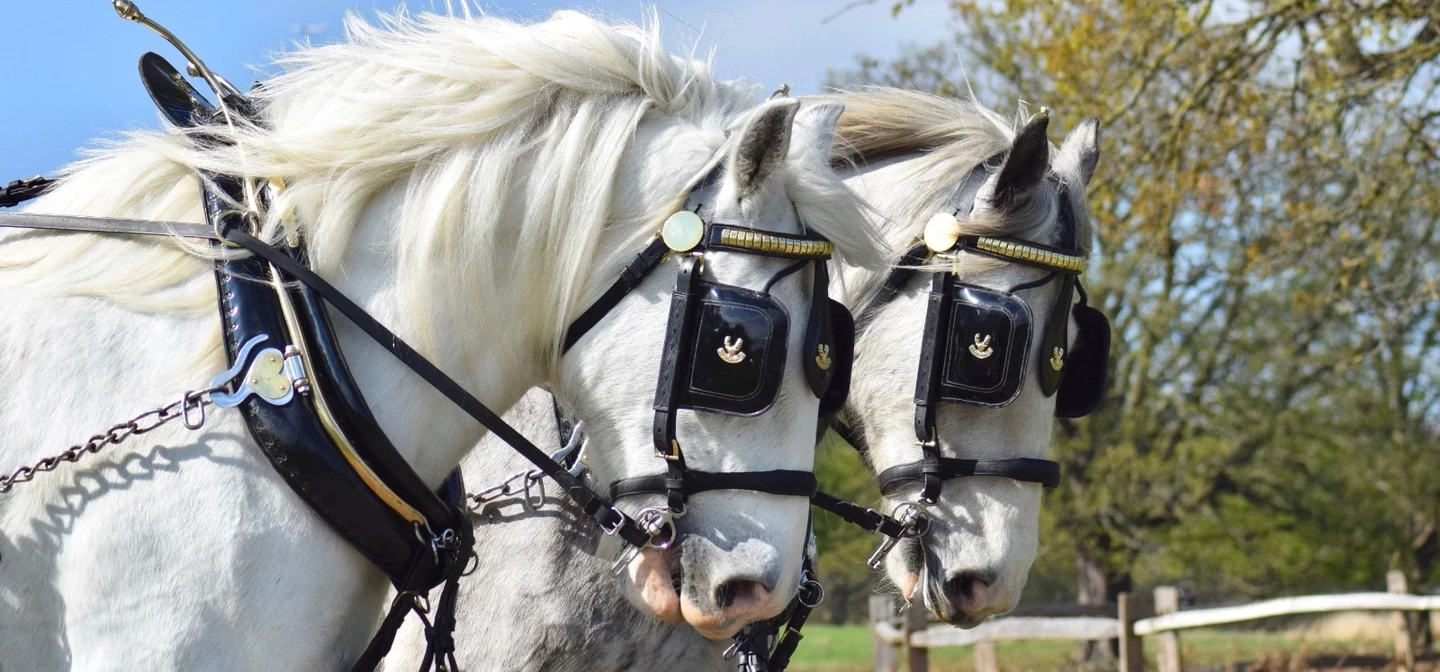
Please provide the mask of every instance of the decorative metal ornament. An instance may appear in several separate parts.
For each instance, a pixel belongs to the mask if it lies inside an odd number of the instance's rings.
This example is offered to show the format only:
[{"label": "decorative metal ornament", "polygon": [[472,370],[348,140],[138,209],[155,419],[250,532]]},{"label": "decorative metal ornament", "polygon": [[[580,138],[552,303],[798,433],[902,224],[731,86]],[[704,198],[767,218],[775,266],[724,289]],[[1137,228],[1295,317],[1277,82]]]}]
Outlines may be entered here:
[{"label": "decorative metal ornament", "polygon": [[726,336],[723,340],[723,346],[717,349],[718,356],[724,361],[730,364],[738,364],[745,360],[746,354],[741,349],[744,343],[743,338],[735,338],[732,344],[732,337]]},{"label": "decorative metal ornament", "polygon": [[991,346],[992,339],[991,335],[986,335],[982,338],[980,334],[975,334],[973,338],[974,342],[968,349],[971,354],[978,359],[986,359],[992,356],[994,352]]},{"label": "decorative metal ornament", "polygon": [[821,344],[817,348],[817,355],[815,361],[818,367],[823,371],[827,370],[832,366],[833,362],[830,356],[830,350],[829,345]]},{"label": "decorative metal ornament", "polygon": [[[216,387],[234,380],[240,381],[234,392],[215,392],[210,396],[217,407],[230,408],[237,406],[252,394],[273,405],[284,405],[293,398],[295,388],[286,370],[286,358],[281,351],[274,348],[265,348],[258,351],[252,361],[249,353],[270,337],[262,333],[254,337],[241,347],[234,366],[229,370],[218,375],[211,383]],[[238,377],[242,367],[245,372],[243,378]],[[243,368],[248,360],[249,368]]]},{"label": "decorative metal ornament", "polygon": [[1065,352],[1064,348],[1054,347],[1049,361],[1050,365],[1054,371],[1060,371],[1064,365],[1064,359],[1063,359]]},{"label": "decorative metal ornament", "polygon": [[694,248],[701,242],[704,232],[704,222],[696,213],[686,210],[682,210],[671,215],[665,222],[662,228],[662,239],[671,250],[678,252],[685,252]]},{"label": "decorative metal ornament", "polygon": [[924,241],[926,245],[932,252],[939,253],[951,250],[959,240],[960,232],[960,222],[953,214],[941,212],[931,217],[924,230]]}]

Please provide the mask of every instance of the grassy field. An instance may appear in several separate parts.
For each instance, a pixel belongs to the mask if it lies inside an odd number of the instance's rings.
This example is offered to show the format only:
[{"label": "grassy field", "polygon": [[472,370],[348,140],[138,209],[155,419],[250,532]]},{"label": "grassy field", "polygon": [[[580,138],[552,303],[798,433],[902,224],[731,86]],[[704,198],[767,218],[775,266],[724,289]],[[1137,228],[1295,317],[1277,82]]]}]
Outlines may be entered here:
[{"label": "grassy field", "polygon": [[[1305,641],[1279,633],[1203,629],[1185,632],[1181,640],[1186,668],[1223,668],[1228,664],[1289,657],[1294,652],[1307,656],[1327,654],[1385,654],[1392,645],[1384,641],[1345,640]],[[833,626],[810,624],[805,627],[803,641],[790,668],[794,672],[871,672],[871,641],[866,626]],[[1070,661],[1077,646],[1072,642],[1046,641],[1001,642],[998,646],[998,658],[1003,670],[1015,672],[1037,670],[1065,670],[1077,667]],[[971,672],[973,668],[973,652],[971,647],[939,648],[931,652],[931,671],[936,672]],[[1146,638],[1146,655],[1153,655],[1160,644],[1153,638]]]}]

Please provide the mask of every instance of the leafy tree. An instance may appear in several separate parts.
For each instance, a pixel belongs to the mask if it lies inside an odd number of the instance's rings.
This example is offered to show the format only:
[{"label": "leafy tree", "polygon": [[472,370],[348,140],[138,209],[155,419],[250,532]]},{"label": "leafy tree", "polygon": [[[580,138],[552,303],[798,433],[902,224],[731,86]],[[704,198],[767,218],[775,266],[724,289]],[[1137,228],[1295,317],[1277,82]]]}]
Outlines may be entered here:
[{"label": "leafy tree", "polygon": [[1086,287],[1114,321],[1116,336],[1108,404],[1096,416],[1058,426],[1055,450],[1067,481],[1044,505],[1047,529],[1036,588],[1055,590],[1045,576],[1072,562],[1075,594],[1082,603],[1105,603],[1137,582],[1191,580],[1203,596],[1258,596],[1281,590],[1376,584],[1388,566],[1405,567],[1417,584],[1435,577],[1440,513],[1440,233],[1440,160],[1440,6],[1432,0],[1361,3],[1332,0],[1148,3],[1115,0],[982,2],[951,0],[959,32],[945,44],[911,48],[891,62],[861,56],[857,69],[830,74],[837,87],[871,83],[913,87],[953,96],[975,89],[984,101],[1017,99],[1052,106],[1063,126],[1093,114],[1102,117],[1102,162],[1090,194],[1099,240]]}]

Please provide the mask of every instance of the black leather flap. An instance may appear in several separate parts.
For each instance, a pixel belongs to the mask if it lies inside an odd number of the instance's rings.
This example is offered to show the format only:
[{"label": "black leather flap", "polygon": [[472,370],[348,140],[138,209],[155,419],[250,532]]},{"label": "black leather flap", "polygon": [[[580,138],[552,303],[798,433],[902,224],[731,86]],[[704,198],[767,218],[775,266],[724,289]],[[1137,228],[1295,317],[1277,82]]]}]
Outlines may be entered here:
[{"label": "black leather flap", "polygon": [[1024,380],[1031,336],[1031,317],[1028,305],[1015,295],[985,288],[956,284],[952,290],[949,320],[946,332],[940,395],[942,399],[991,406],[1002,406],[1011,402],[1018,394]]},{"label": "black leather flap", "polygon": [[775,400],[784,370],[788,340],[788,315],[783,306],[770,295],[730,285],[703,282],[703,298],[699,309],[682,407],[728,414],[748,416],[760,414],[768,410]]}]

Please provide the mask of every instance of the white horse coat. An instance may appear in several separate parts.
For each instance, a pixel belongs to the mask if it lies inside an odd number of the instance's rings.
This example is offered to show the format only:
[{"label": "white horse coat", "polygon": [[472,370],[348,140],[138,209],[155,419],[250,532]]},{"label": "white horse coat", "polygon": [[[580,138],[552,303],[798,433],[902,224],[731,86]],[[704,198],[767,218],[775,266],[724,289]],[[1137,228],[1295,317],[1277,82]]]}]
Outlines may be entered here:
[{"label": "white horse coat", "polygon": [[[557,358],[562,327],[601,289],[687,191],[754,102],[753,90],[714,80],[703,65],[664,54],[657,35],[566,13],[529,27],[496,19],[396,18],[382,29],[351,23],[351,43],[308,49],[287,58],[292,69],[257,94],[270,129],[217,129],[244,151],[199,151],[176,133],[141,133],[72,168],[60,187],[32,205],[35,212],[201,221],[194,167],[284,177],[290,186],[265,221],[265,235],[279,236],[286,213],[296,214],[318,271],[492,407],[507,408],[533,385],[547,383],[615,428],[597,432],[620,474],[643,454],[650,400],[613,391],[654,385],[667,293],[648,287],[586,337],[619,344]],[[0,497],[0,670],[340,670],[356,657],[374,628],[387,587],[380,574],[308,510],[266,462],[235,413],[212,409],[203,431],[188,433],[176,423],[35,479]],[[168,243],[71,234],[0,233],[0,468],[29,464],[118,421],[179,397],[223,368],[209,263]],[[879,260],[874,236],[822,158],[757,167],[754,157],[730,155],[727,176],[708,197],[732,220],[785,231],[798,213],[854,260]],[[426,482],[436,484],[482,436],[479,427],[338,316],[335,323],[350,367],[387,434]],[[699,462],[726,454],[726,466],[750,469],[796,468],[812,461],[814,400],[792,360],[773,419],[683,418],[679,429]],[[743,533],[697,504],[694,518],[776,552],[764,559],[778,573],[798,567],[804,504],[777,505],[770,496],[717,493],[716,508],[753,514]],[[727,282],[756,281],[773,272],[774,260],[726,263]],[[718,576],[751,560],[720,549],[704,557]],[[802,316],[807,295],[795,287],[776,295]],[[725,625],[738,619],[721,611],[700,616]],[[756,114],[795,114],[774,102]]]}]

